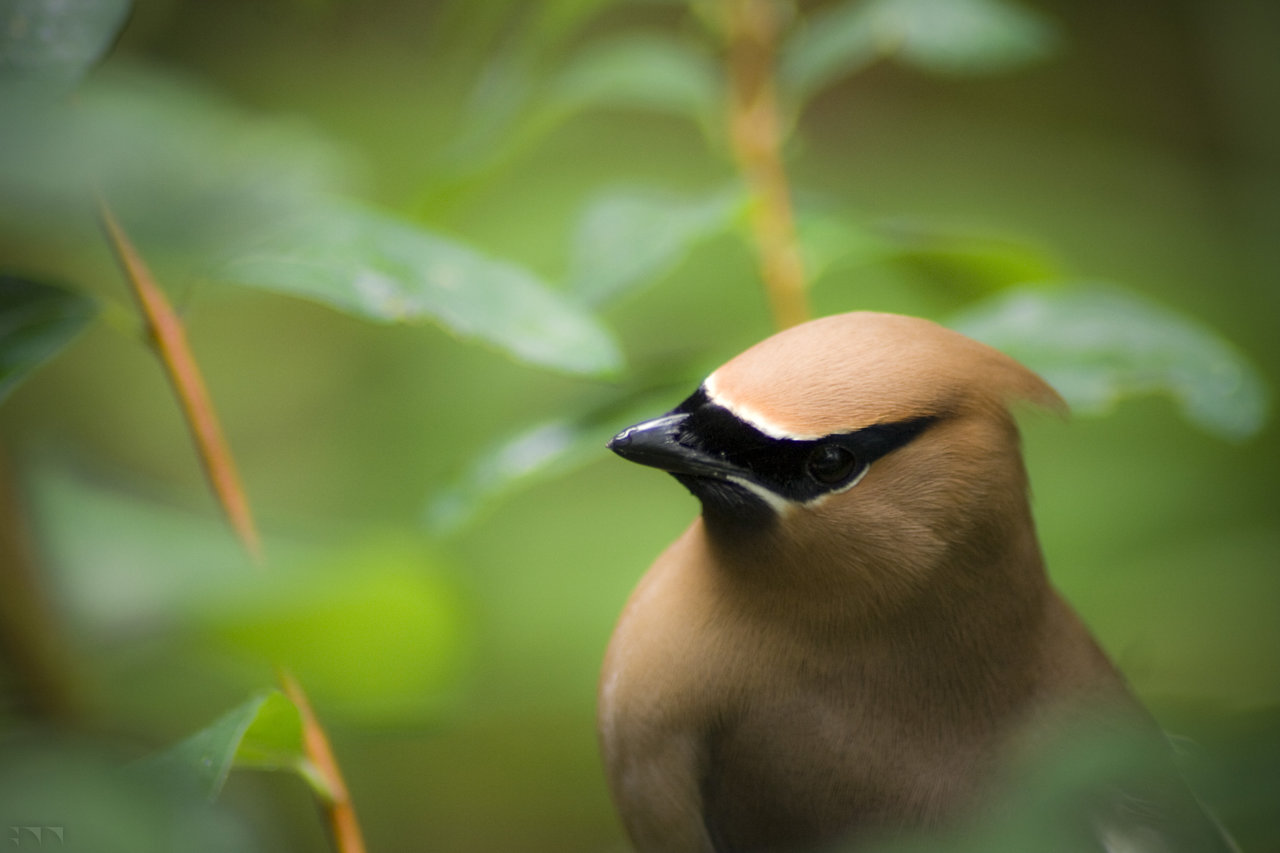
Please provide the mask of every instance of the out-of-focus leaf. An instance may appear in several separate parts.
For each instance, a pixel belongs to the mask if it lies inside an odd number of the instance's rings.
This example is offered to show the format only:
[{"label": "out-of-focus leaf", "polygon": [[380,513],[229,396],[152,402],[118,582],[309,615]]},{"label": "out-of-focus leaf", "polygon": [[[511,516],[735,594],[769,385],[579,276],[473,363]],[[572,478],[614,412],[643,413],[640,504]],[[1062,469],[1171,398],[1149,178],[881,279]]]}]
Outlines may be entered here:
[{"label": "out-of-focus leaf", "polygon": [[1051,280],[1059,275],[1057,264],[1047,251],[1018,239],[959,231],[922,222],[884,221],[863,222],[849,212],[801,209],[798,218],[798,229],[806,264],[816,283],[828,273],[845,268],[855,268],[873,264],[894,263],[909,265],[939,279],[949,289],[983,295],[995,290],[1031,281]]},{"label": "out-of-focus leaf", "polygon": [[39,532],[59,601],[76,634],[96,644],[182,639],[227,662],[236,677],[270,663],[285,664],[324,706],[361,721],[386,722],[437,712],[449,697],[464,664],[466,616],[440,562],[419,542],[381,539],[341,548],[271,538],[266,549],[274,560],[265,571],[250,564],[219,518],[199,516],[51,471],[32,482],[33,516],[41,520]]},{"label": "out-of-focus leaf", "polygon": [[530,364],[576,373],[599,374],[618,370],[622,355],[610,332],[587,310],[558,294],[528,269],[486,256],[456,240],[382,213],[350,204],[316,204],[307,214],[287,219],[264,233],[252,247],[218,265],[212,274],[219,279],[307,298],[356,315],[385,322],[435,321],[460,336],[484,341]]},{"label": "out-of-focus leaf", "polygon": [[7,850],[57,850],[66,853],[210,853],[252,853],[279,848],[255,837],[249,823],[226,805],[210,802],[186,772],[179,773],[183,781],[175,782],[173,773],[146,773],[146,765],[126,764],[118,745],[82,738],[58,738],[8,729],[0,749],[0,825],[7,833]]},{"label": "out-of-focus leaf", "polygon": [[742,201],[738,190],[722,192],[709,196],[691,197],[647,190],[617,190],[599,196],[588,205],[577,226],[569,275],[571,291],[590,305],[604,304],[669,272],[694,245],[728,228]]},{"label": "out-of-focus leaf", "polygon": [[1255,367],[1227,341],[1205,326],[1162,305],[1116,288],[1098,285],[1081,285],[1047,290],[1019,290],[1000,295],[951,319],[952,327],[1006,352],[1042,375],[1077,410],[1088,413],[1105,412],[1126,396],[1160,393],[1174,397],[1188,421],[1221,437],[1238,440],[1251,436],[1265,424],[1269,391]]},{"label": "out-of-focus leaf", "polygon": [[1043,248],[1012,238],[934,228],[917,224],[885,223],[880,226],[884,235],[894,246],[894,260],[920,269],[944,281],[947,286],[979,294],[1028,282],[1051,280],[1059,276],[1060,272],[1055,259]]},{"label": "out-of-focus leaf", "polygon": [[233,758],[236,767],[276,770],[298,770],[307,762],[301,717],[297,707],[279,690],[270,690],[262,696],[250,724],[243,732]]},{"label": "out-of-focus leaf", "polygon": [[279,690],[268,690],[256,694],[209,725],[170,747],[135,763],[135,769],[146,775],[178,785],[192,785],[205,798],[212,800],[218,796],[232,767],[287,771],[297,774],[323,797],[331,796],[320,774],[314,769],[306,755],[301,717],[296,706]]},{"label": "out-of-focus leaf", "polygon": [[457,531],[473,521],[485,511],[518,490],[569,472],[605,454],[606,442],[625,426],[651,416],[671,401],[672,388],[664,387],[605,406],[585,410],[575,416],[543,422],[500,440],[480,453],[459,475],[455,481],[437,494],[429,501],[424,517],[426,526],[437,535],[446,535]]},{"label": "out-of-focus leaf", "polygon": [[148,250],[199,251],[250,235],[280,217],[310,206],[318,195],[339,189],[355,171],[347,156],[312,129],[298,122],[249,116],[220,97],[174,77],[135,68],[94,75],[70,100],[46,103],[13,92],[0,94],[0,214],[13,227],[49,230],[64,237],[75,224],[86,225],[94,191],[102,193],[136,242]]},{"label": "out-of-focus leaf", "polygon": [[[298,562],[275,566],[244,579],[239,586],[225,585],[188,604],[187,622],[233,651],[281,664],[297,675],[310,694],[334,713],[367,723],[396,722],[438,711],[454,690],[464,661],[464,618],[458,595],[439,569],[438,562],[418,544],[399,540],[380,540]],[[252,744],[247,758],[261,760],[280,753],[279,732]]]},{"label": "out-of-focus leaf", "polygon": [[630,35],[593,43],[572,59],[551,84],[549,98],[562,109],[579,109],[590,106],[643,108],[667,111],[701,120],[714,113],[720,103],[720,84],[714,61],[703,51],[691,43],[657,35]]},{"label": "out-of-focus leaf", "polygon": [[0,84],[36,82],[58,84],[74,83],[106,52],[125,20],[132,4],[130,0],[3,0],[0,4]]},{"label": "out-of-focus leaf", "polygon": [[93,317],[96,311],[95,303],[76,293],[16,276],[0,273],[0,403],[4,400],[31,371],[55,355],[68,345]]},{"label": "out-of-focus leaf", "polygon": [[201,794],[211,800],[220,792],[245,737],[271,694],[262,693],[252,697],[205,727],[163,751],[138,762],[137,769],[146,774],[174,780],[177,784],[193,784]]},{"label": "out-of-focus leaf", "polygon": [[779,59],[779,79],[784,88],[798,100],[803,101],[826,86],[855,72],[879,58],[882,52],[869,16],[868,3],[858,0],[858,2],[841,2],[821,9],[801,20],[783,43]]},{"label": "out-of-focus leaf", "polygon": [[944,74],[975,74],[999,72],[1047,57],[1056,48],[1057,34],[1051,23],[1039,14],[1007,0],[846,0],[817,13],[799,26],[783,47],[780,75],[784,85],[801,100],[880,57],[890,57],[926,71]]}]

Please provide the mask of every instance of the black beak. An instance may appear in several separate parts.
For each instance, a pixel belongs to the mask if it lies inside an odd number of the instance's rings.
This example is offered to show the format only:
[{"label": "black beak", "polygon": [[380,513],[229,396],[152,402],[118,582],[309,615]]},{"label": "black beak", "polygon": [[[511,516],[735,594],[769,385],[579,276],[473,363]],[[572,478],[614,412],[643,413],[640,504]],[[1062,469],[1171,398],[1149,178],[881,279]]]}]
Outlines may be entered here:
[{"label": "black beak", "polygon": [[697,439],[687,427],[689,413],[672,413],[626,428],[609,441],[608,448],[629,461],[663,470],[673,474],[720,478],[745,476],[746,472],[722,457],[702,450]]}]

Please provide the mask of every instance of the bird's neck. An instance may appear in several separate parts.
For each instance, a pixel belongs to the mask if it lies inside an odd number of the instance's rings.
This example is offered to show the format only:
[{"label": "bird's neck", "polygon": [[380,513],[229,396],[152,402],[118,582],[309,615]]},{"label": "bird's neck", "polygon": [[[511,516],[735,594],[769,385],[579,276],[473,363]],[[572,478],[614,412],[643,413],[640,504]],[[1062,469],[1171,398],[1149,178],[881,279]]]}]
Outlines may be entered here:
[{"label": "bird's neck", "polygon": [[713,524],[703,524],[702,532],[716,581],[725,599],[748,617],[824,643],[859,651],[870,661],[883,654],[888,665],[899,666],[903,660],[918,662],[922,669],[961,672],[976,665],[1009,672],[1009,659],[1034,655],[1053,595],[1028,507],[1025,516],[973,531],[972,537],[939,553],[932,562],[906,566],[894,562],[893,540],[886,540],[884,549],[821,540],[805,550],[773,531],[730,535]]}]

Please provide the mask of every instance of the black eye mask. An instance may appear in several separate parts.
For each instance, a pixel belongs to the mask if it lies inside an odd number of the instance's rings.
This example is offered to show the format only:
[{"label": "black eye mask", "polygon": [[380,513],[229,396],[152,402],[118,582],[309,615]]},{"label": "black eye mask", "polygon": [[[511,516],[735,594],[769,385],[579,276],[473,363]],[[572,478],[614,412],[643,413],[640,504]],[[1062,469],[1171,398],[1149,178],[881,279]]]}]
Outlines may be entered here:
[{"label": "black eye mask", "polygon": [[726,408],[711,401],[704,388],[700,388],[670,413],[687,415],[675,436],[676,442],[701,457],[722,462],[728,482],[736,478],[746,479],[786,500],[803,503],[830,492],[840,491],[856,481],[874,461],[907,444],[940,419],[936,415],[928,415],[896,422],[872,425],[852,432],[834,434],[811,440],[799,440],[769,436],[736,416]]}]

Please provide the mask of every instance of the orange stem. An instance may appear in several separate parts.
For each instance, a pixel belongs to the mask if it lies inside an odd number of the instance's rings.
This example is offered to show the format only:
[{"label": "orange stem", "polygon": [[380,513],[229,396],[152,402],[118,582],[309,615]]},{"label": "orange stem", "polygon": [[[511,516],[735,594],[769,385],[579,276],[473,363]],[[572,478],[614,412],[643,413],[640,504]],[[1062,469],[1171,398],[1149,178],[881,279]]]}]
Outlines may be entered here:
[{"label": "orange stem", "polygon": [[750,219],[761,271],[776,324],[781,329],[806,321],[810,315],[805,272],[795,225],[788,179],[781,154],[785,137],[774,78],[776,45],[779,26],[776,0],[725,0],[727,14],[730,97],[729,129],[731,146],[751,196]]},{"label": "orange stem", "polygon": [[[126,275],[157,352],[185,415],[199,456],[216,497],[236,535],[256,565],[264,563],[262,545],[239,474],[194,355],[189,346],[184,325],[104,199],[98,198],[98,212],[110,243]],[[329,794],[324,806],[338,853],[365,853],[365,845],[350,796],[326,733],[300,684],[286,669],[277,668],[277,676],[283,691],[297,708],[302,722],[306,757],[323,778]]]},{"label": "orange stem", "polygon": [[283,691],[298,710],[302,724],[306,755],[326,783],[327,795],[325,811],[336,848],[343,853],[365,853],[365,845],[355,809],[325,730],[319,721],[300,683],[287,671],[279,668],[277,675]]},{"label": "orange stem", "polygon": [[146,323],[154,346],[182,408],[210,484],[234,531],[256,564],[263,558],[261,543],[230,449],[223,434],[205,383],[188,343],[184,326],[143,260],[105,202],[99,198],[99,214],[112,246],[125,273]]}]

